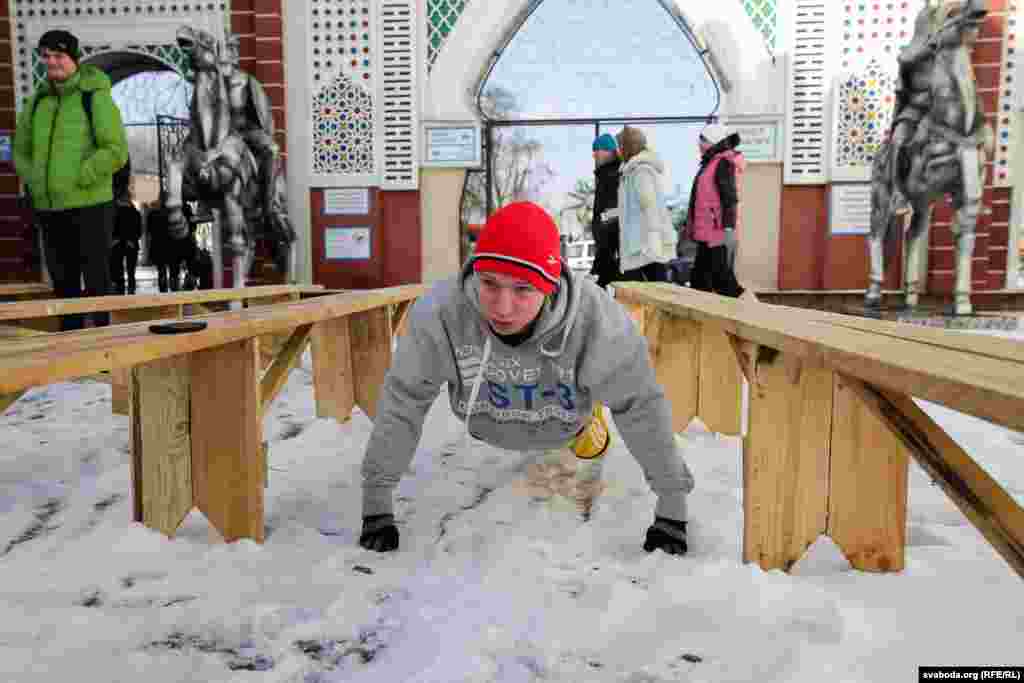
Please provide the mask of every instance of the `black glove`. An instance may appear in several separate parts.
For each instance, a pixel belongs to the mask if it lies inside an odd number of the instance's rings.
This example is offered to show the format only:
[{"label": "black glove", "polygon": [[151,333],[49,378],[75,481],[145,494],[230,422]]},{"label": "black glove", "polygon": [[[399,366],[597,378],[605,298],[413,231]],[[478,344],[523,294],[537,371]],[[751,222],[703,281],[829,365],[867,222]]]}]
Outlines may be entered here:
[{"label": "black glove", "polygon": [[685,555],[688,549],[686,538],[686,522],[673,520],[663,517],[656,517],[654,523],[647,531],[645,542],[643,547],[646,552],[652,552],[659,548],[670,555]]},{"label": "black glove", "polygon": [[396,550],[399,544],[399,533],[394,523],[394,516],[390,514],[381,514],[365,517],[363,521],[363,528],[359,543],[363,548],[380,552],[388,552]]}]

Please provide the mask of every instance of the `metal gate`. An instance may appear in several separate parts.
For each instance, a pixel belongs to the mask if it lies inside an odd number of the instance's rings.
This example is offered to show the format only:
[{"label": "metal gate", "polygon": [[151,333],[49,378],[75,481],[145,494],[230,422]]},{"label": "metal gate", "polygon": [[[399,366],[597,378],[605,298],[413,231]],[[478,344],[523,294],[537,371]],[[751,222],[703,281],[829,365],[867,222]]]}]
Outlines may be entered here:
[{"label": "metal gate", "polygon": [[161,199],[167,190],[166,183],[169,160],[175,158],[180,151],[190,129],[190,119],[167,115],[156,115],[158,168],[160,185]]}]

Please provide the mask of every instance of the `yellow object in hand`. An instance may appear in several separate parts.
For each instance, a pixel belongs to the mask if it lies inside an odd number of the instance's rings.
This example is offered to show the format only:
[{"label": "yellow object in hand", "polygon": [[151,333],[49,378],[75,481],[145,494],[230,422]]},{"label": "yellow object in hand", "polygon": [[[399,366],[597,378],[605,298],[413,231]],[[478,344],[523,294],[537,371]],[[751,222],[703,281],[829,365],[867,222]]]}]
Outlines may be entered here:
[{"label": "yellow object in hand", "polygon": [[592,418],[588,424],[569,444],[569,448],[573,451],[577,458],[590,460],[596,458],[604,454],[610,442],[610,434],[607,422],[604,416],[603,406],[595,405]]}]

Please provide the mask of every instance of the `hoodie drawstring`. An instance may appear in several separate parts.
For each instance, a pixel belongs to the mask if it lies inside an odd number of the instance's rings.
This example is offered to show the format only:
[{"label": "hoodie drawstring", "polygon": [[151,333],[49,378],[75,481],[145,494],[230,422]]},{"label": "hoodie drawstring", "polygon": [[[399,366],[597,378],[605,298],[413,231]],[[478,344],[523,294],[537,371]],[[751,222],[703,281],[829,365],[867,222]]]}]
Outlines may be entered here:
[{"label": "hoodie drawstring", "polygon": [[491,354],[492,344],[491,339],[488,335],[485,340],[482,359],[479,371],[473,385],[466,411],[465,430],[463,438],[463,444],[467,449],[470,444],[470,421],[473,411],[486,370],[487,365]]}]

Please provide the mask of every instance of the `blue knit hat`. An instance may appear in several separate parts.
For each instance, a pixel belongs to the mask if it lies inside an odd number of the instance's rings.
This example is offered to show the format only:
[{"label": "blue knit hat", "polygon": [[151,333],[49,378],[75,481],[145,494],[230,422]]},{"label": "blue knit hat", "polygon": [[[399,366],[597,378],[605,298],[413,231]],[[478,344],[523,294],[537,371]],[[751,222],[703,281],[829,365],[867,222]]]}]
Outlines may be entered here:
[{"label": "blue knit hat", "polygon": [[601,135],[596,138],[593,144],[593,151],[603,150],[612,152],[617,151],[617,145],[614,137],[607,133]]}]

